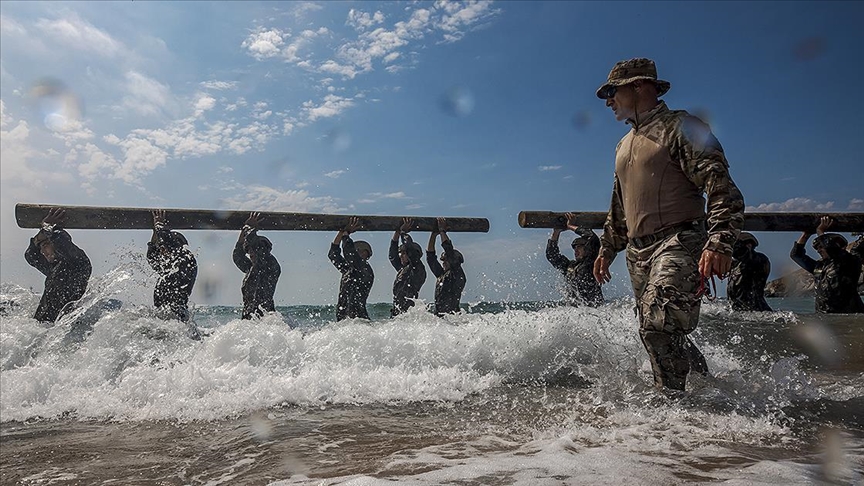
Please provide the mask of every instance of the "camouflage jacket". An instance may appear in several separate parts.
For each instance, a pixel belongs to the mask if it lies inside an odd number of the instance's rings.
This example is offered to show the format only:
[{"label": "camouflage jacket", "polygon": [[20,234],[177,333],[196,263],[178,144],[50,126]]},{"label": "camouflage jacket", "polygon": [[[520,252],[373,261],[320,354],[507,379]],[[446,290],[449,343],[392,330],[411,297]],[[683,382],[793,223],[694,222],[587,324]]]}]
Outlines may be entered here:
[{"label": "camouflage jacket", "polygon": [[[629,235],[644,236],[636,231],[641,218],[653,221],[647,226],[662,229],[684,222],[675,220],[663,211],[683,213],[677,206],[687,206],[692,214],[696,205],[702,204],[701,193],[707,195],[707,210],[706,225],[709,239],[703,248],[729,255],[743,225],[744,201],[741,193],[731,178],[723,149],[706,124],[685,111],[670,111],[663,101],[643,115],[638,123],[628,120],[633,126],[616,147],[616,170],[610,207],[601,239],[601,254],[610,260],[627,246]],[[640,194],[647,190],[664,199],[663,204],[658,203],[654,207],[644,201],[644,214],[627,214],[626,207],[632,207],[632,201],[625,201],[625,194]],[[625,165],[634,182],[641,185],[627,187],[618,173]],[[654,174],[658,161],[668,160],[661,174]],[[695,214],[705,214],[704,208]],[[657,186],[646,187],[649,182]]]}]

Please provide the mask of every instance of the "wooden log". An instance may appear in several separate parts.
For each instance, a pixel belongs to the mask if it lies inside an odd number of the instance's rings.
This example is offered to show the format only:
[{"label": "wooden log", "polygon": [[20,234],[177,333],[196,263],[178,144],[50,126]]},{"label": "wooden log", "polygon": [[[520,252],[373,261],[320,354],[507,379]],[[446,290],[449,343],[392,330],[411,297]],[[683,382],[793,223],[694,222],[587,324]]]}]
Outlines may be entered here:
[{"label": "wooden log", "polygon": [[[67,206],[18,203],[16,207],[16,221],[20,228],[39,228],[50,208],[61,207],[66,211],[62,227],[68,229],[153,229],[152,211],[157,208],[94,207],[84,206]],[[172,229],[239,230],[250,215],[250,211],[226,210],[165,209],[167,223]],[[261,212],[260,230],[338,231],[346,226],[353,215],[319,214],[279,212]],[[402,225],[402,216],[357,216],[360,221],[359,231],[393,231]],[[489,232],[489,221],[484,218],[456,218],[446,218],[449,232]],[[415,231],[432,231],[437,229],[436,217],[412,217]]]},{"label": "wooden log", "polygon": [[[829,232],[855,233],[864,231],[864,213],[816,213],[794,212],[753,212],[745,214],[744,230],[762,232],[766,231],[797,232],[807,229],[814,230],[818,226],[820,216],[827,215],[835,220]],[[518,216],[519,225],[523,228],[547,228],[564,227],[566,223],[565,213],[561,212],[537,211],[521,211]],[[607,216],[607,212],[574,212],[578,226],[597,229],[602,228]]]}]

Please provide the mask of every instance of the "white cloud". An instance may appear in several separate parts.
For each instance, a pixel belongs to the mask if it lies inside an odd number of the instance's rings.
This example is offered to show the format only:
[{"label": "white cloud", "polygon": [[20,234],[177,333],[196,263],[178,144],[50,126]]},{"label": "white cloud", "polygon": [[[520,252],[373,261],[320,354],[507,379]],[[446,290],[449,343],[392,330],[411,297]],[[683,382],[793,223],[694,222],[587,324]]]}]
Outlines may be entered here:
[{"label": "white cloud", "polygon": [[71,179],[68,175],[56,170],[43,171],[32,167],[30,163],[32,159],[47,157],[56,157],[49,154],[44,154],[34,148],[29,140],[30,130],[28,123],[22,119],[17,121],[7,112],[5,102],[0,99],[0,154],[2,154],[2,164],[0,164],[0,179],[3,189],[4,197],[8,197],[7,191],[33,197],[32,188],[43,188],[47,182],[62,185],[71,183]]},{"label": "white cloud", "polygon": [[22,24],[11,18],[7,16],[0,15],[0,31],[5,35],[25,36],[27,32],[26,28]]},{"label": "white cloud", "polygon": [[237,88],[237,82],[222,81],[214,80],[206,81],[199,83],[201,87],[205,89],[216,90],[229,90]]},{"label": "white cloud", "polygon": [[53,20],[39,19],[34,26],[41,31],[45,36],[52,39],[65,47],[91,52],[106,57],[117,57],[126,50],[122,43],[116,40],[106,32],[81,19],[76,14],[66,18]]},{"label": "white cloud", "polygon": [[426,206],[424,205],[426,204],[411,204],[405,206],[405,209],[410,210],[420,209]]},{"label": "white cloud", "polygon": [[390,193],[383,193],[379,192],[371,193],[369,195],[377,198],[394,199],[404,199],[408,196],[402,191]]},{"label": "white cloud", "polygon": [[850,200],[850,201],[847,208],[849,210],[860,211],[864,210],[864,199],[854,198]]},{"label": "white cloud", "polygon": [[371,14],[353,9],[351,9],[348,14],[348,18],[345,24],[351,26],[360,31],[367,29],[372,26],[383,23],[385,19],[384,13],[377,11],[373,14]]},{"label": "white cloud", "polygon": [[253,57],[258,60],[262,60],[273,57],[278,56],[284,43],[284,38],[290,35],[279,29],[274,28],[269,30],[258,30],[250,34],[240,47],[246,48]]},{"label": "white cloud", "polygon": [[300,2],[297,3],[293,13],[296,19],[300,20],[308,14],[308,13],[318,11],[324,8],[320,5],[313,2]]},{"label": "white cloud", "polygon": [[346,172],[345,170],[336,170],[324,174],[325,177],[336,179]]},{"label": "white cloud", "polygon": [[169,87],[147,76],[136,71],[129,71],[125,74],[126,82],[125,88],[127,92],[122,101],[122,107],[129,109],[141,115],[157,115],[162,113],[172,100],[172,96]]},{"label": "white cloud", "polygon": [[215,98],[208,95],[200,95],[195,103],[195,117],[199,117],[206,111],[211,110],[215,106],[216,102]]},{"label": "white cloud", "polygon": [[822,203],[808,198],[799,197],[789,199],[783,202],[762,203],[757,206],[747,206],[747,211],[783,212],[808,211],[825,211],[833,209],[834,205],[833,201]]},{"label": "white cloud", "polygon": [[232,188],[237,190],[237,195],[223,199],[224,206],[234,208],[245,208],[263,211],[308,212],[316,212],[333,213],[342,210],[335,199],[329,196],[311,196],[307,190],[288,190],[278,189],[262,185],[239,185]]},{"label": "white cloud", "polygon": [[303,109],[309,122],[313,122],[321,118],[330,118],[338,115],[355,104],[352,99],[346,98],[331,94],[327,94],[321,104],[316,106],[311,100],[303,103]]},{"label": "white cloud", "polygon": [[563,167],[560,165],[551,165],[549,166],[538,166],[538,170],[542,172],[545,171],[554,171],[559,170]]},{"label": "white cloud", "polygon": [[345,78],[353,79],[359,72],[353,67],[349,65],[340,64],[333,60],[327,60],[320,65],[318,69],[320,72],[325,73],[341,75]]},{"label": "white cloud", "polygon": [[475,1],[457,2],[445,0],[439,0],[435,2],[435,8],[445,13],[439,19],[435,21],[434,26],[439,29],[444,31],[444,38],[445,42],[455,42],[463,38],[465,34],[464,29],[471,27],[472,25],[480,23],[498,14],[499,10],[491,8],[492,4],[492,0],[481,0]]}]

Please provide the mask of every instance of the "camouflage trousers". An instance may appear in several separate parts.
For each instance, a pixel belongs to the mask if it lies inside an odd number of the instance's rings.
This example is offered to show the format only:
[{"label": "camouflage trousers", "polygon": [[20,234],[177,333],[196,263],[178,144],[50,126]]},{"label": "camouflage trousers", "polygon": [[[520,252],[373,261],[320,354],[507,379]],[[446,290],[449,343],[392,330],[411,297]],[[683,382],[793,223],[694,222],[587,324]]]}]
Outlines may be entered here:
[{"label": "camouflage trousers", "polygon": [[684,230],[640,250],[629,245],[626,252],[628,268],[636,300],[636,314],[640,323],[640,337],[649,356],[656,386],[684,390],[687,376],[692,369],[707,375],[707,365],[703,356],[687,335],[695,329],[698,323],[701,299],[697,294],[700,282],[698,263],[707,236],[702,230]]}]

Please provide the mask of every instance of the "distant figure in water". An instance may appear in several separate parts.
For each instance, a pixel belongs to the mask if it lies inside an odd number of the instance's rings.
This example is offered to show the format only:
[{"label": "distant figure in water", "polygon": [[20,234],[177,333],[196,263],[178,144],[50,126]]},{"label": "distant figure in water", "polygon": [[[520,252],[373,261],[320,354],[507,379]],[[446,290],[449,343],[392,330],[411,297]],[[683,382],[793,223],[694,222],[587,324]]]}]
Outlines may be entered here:
[{"label": "distant figure in water", "polygon": [[833,224],[833,218],[823,215],[816,230],[817,236],[812,245],[822,258],[818,261],[806,255],[805,245],[813,231],[804,231],[794,244],[790,256],[797,264],[814,276],[815,290],[815,305],[817,313],[864,313],[864,304],[857,290],[859,277],[862,270],[861,259],[846,251],[847,241],[841,234],[824,232]]},{"label": "distant figure in water", "polygon": [[347,318],[358,318],[369,319],[366,303],[374,281],[374,272],[368,261],[372,255],[371,245],[364,241],[354,242],[349,235],[359,229],[359,221],[358,217],[352,217],[346,227],[338,232],[334,240],[331,244],[328,256],[333,265],[341,272],[341,276],[336,315],[336,320],[340,321]]},{"label": "distant figure in water", "polygon": [[[403,224],[394,233],[391,240],[388,257],[391,264],[397,272],[396,278],[393,285],[394,304],[391,310],[391,316],[395,316],[404,312],[415,304],[412,299],[418,298],[420,290],[426,279],[426,270],[422,263],[423,253],[421,246],[413,241],[409,234],[413,226],[413,218],[403,218]],[[398,244],[401,237],[402,245]]]},{"label": "distant figure in water", "polygon": [[159,277],[153,294],[154,306],[159,312],[187,323],[191,317],[187,305],[197,277],[198,268],[196,259],[188,247],[188,240],[180,233],[169,229],[164,210],[158,210],[153,212],[154,227],[151,239],[148,243],[147,260]]},{"label": "distant figure in water", "polygon": [[733,246],[732,255],[733,259],[727,286],[727,299],[731,301],[733,310],[740,311],[772,311],[764,296],[765,289],[771,268],[770,261],[766,255],[755,250],[759,243],[755,236],[748,232],[741,231]]},{"label": "distant figure in water", "polygon": [[242,319],[250,319],[254,316],[261,317],[266,312],[275,312],[274,296],[277,283],[281,273],[281,268],[275,257],[271,254],[272,244],[269,239],[257,234],[260,217],[260,213],[252,212],[242,228],[237,242],[233,251],[233,260],[238,269],[246,274],[242,283],[243,306]]},{"label": "distant figure in water", "polygon": [[[437,222],[437,232],[432,232],[428,243],[426,257],[429,268],[437,279],[434,296],[435,302],[435,313],[440,316],[447,313],[458,313],[460,309],[460,299],[466,283],[466,277],[462,267],[464,259],[461,253],[455,249],[447,233],[448,226],[444,218],[438,217]],[[443,251],[440,264],[438,261],[435,249],[436,236],[440,234]]]},{"label": "distant figure in water", "polygon": [[70,235],[60,227],[65,219],[65,210],[61,208],[52,208],[43,220],[41,229],[31,240],[25,255],[26,261],[46,276],[44,291],[34,317],[38,322],[53,323],[64,306],[79,299],[84,295],[92,269],[91,263],[84,251],[73,243]]},{"label": "distant figure in water", "polygon": [[575,223],[575,214],[566,212],[567,221],[566,228],[575,232],[577,236],[571,244],[575,259],[571,260],[560,253],[558,243],[562,228],[554,228],[547,244],[546,257],[553,267],[560,271],[566,279],[566,301],[573,305],[583,304],[589,306],[595,307],[603,304],[604,300],[602,293],[601,286],[594,277],[593,272],[594,262],[600,251],[600,241],[597,235],[590,229],[578,227]]}]

